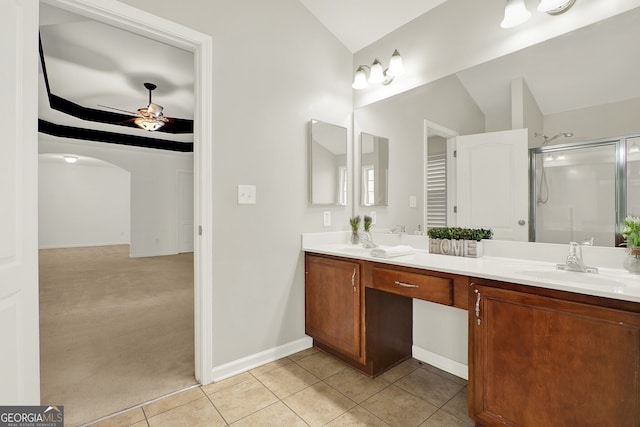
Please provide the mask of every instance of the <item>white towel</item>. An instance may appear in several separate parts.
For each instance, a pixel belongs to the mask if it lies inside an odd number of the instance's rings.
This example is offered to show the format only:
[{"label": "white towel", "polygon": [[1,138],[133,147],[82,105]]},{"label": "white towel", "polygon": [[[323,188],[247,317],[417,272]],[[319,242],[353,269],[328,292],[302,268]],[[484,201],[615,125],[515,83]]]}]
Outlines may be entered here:
[{"label": "white towel", "polygon": [[387,258],[413,254],[414,250],[411,246],[405,245],[399,245],[397,246],[382,246],[372,249],[370,253],[372,257]]}]

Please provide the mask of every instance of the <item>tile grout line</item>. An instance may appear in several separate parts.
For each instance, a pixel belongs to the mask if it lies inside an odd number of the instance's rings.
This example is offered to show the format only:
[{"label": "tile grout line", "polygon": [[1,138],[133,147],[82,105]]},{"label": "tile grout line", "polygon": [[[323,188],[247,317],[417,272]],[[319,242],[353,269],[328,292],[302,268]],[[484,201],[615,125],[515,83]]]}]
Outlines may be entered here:
[{"label": "tile grout line", "polygon": [[197,387],[200,387],[200,384],[196,384],[179,390],[166,394],[162,396],[130,407],[108,415],[97,419],[84,424],[79,425],[79,427],[87,427],[131,411],[139,408],[142,409],[145,419],[148,424],[148,419],[144,410],[143,406],[145,406],[170,397]]},{"label": "tile grout line", "polygon": [[[211,399],[209,394],[207,394],[203,389],[203,394],[204,392],[205,396],[211,404],[215,410],[220,416],[225,423],[226,426],[230,426],[231,425],[226,419],[221,412],[214,403]],[[239,384],[243,383],[241,382],[242,383],[237,383]]]}]

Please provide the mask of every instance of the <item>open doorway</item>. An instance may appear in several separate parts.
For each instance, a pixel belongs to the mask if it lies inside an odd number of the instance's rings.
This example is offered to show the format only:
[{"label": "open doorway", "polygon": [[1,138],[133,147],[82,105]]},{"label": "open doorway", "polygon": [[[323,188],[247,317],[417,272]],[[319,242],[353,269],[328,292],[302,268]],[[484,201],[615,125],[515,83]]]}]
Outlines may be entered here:
[{"label": "open doorway", "polygon": [[[210,382],[211,325],[210,320],[211,271],[210,220],[211,199],[210,188],[211,163],[210,154],[210,123],[197,122],[193,131],[194,153],[190,161],[190,168],[196,192],[191,196],[192,206],[196,204],[195,221],[192,220],[192,242],[194,253],[190,255],[191,274],[192,278],[190,306],[192,310],[191,321],[192,333],[186,335],[191,338],[190,354],[192,372],[195,363],[195,377],[202,383]],[[192,73],[194,62],[196,71],[195,86],[205,90],[198,94],[193,102],[197,111],[209,117],[210,97],[205,91],[210,88],[210,71],[211,63],[210,38],[160,19],[118,4],[98,9],[89,2],[79,1],[77,6],[71,6],[62,1],[59,6],[87,17],[98,18],[101,22],[113,23],[122,28],[175,45],[197,54],[191,63]],[[170,241],[177,246],[177,239],[172,240],[165,235],[155,236],[149,243],[152,246]],[[176,329],[174,325],[156,325],[157,329],[165,330],[166,335]],[[196,223],[200,232],[198,239],[193,239],[193,228]],[[157,377],[167,377],[165,369],[155,373]],[[135,252],[132,248],[131,253],[139,257],[144,252]],[[166,211],[157,209],[158,215],[166,215]],[[150,255],[164,255],[162,249]],[[202,258],[208,259],[208,265],[203,267]],[[175,230],[179,230],[179,224],[175,223],[171,228]],[[142,244],[143,249],[149,249],[149,245]],[[56,5],[55,0],[47,3]],[[178,190],[171,190],[175,195]],[[175,205],[171,209],[175,213]],[[193,311],[195,298],[195,314]],[[109,65],[108,61],[101,64]],[[195,276],[193,266],[195,262]]]},{"label": "open doorway", "polygon": [[[40,154],[39,171],[39,233],[41,384],[42,402],[64,402],[67,424],[79,425],[196,384],[194,374],[193,251],[171,255],[130,258],[131,172],[96,158],[67,153]],[[183,207],[185,220],[192,205]],[[45,150],[48,142],[42,141]]]}]

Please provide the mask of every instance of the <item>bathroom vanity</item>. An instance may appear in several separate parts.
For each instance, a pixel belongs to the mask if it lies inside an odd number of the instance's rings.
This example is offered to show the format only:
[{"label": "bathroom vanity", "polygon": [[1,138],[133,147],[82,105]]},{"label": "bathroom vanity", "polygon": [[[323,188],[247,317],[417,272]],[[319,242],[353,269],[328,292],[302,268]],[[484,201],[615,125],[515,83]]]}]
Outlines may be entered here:
[{"label": "bathroom vanity", "polygon": [[[413,255],[388,259],[371,258],[366,251],[349,252],[336,245],[311,245],[305,248],[306,333],[314,338],[314,344],[373,377],[411,356],[413,319],[412,299],[416,298],[469,311],[469,415],[481,426],[508,425],[533,426],[545,425],[564,426],[640,426],[640,279],[621,280],[605,274],[595,280],[592,276],[576,276],[588,283],[583,286],[541,273],[537,276],[524,274],[547,266],[520,260],[492,259],[464,259],[418,251]],[[577,273],[565,272],[574,276],[559,276],[574,279]],[[596,289],[597,280],[601,280],[600,289]]]}]

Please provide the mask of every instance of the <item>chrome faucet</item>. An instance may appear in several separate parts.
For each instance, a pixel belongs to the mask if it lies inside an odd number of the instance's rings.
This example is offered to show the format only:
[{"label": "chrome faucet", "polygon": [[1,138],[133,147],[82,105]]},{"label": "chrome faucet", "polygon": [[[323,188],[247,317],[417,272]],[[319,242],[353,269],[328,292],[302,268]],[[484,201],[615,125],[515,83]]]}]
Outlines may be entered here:
[{"label": "chrome faucet", "polygon": [[594,237],[586,237],[581,244],[585,246],[593,246],[594,244]]},{"label": "chrome faucet", "polygon": [[401,235],[405,233],[405,226],[403,225],[398,225],[389,231],[391,232],[389,233],[397,234]]},{"label": "chrome faucet", "polygon": [[557,264],[556,268],[559,270],[592,273],[598,273],[598,268],[594,267],[588,267],[584,262],[582,258],[582,250],[581,245],[576,242],[569,242],[569,253],[564,264]]}]

